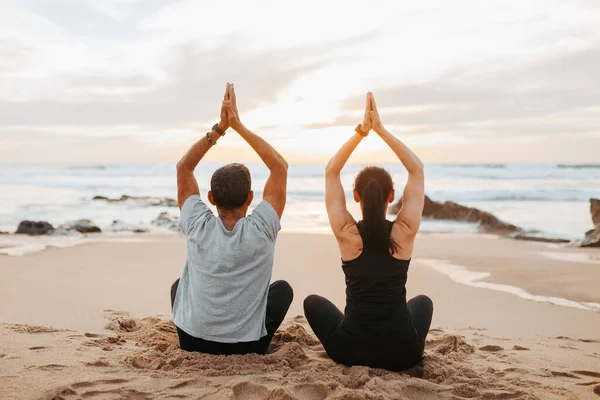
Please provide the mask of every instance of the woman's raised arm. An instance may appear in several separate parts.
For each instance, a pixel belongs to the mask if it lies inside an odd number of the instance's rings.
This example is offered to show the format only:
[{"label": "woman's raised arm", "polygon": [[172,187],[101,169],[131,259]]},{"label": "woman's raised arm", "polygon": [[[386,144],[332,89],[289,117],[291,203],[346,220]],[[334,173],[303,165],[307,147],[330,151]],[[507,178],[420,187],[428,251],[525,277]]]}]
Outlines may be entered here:
[{"label": "woman's raised arm", "polygon": [[396,222],[401,225],[406,233],[412,236],[416,235],[420,225],[424,204],[424,170],[422,161],[399,139],[386,130],[383,126],[380,119],[373,95],[369,94],[371,110],[371,117],[373,129],[395,153],[408,172],[408,179],[402,199],[402,206],[396,217]]},{"label": "woman's raised arm", "polygon": [[371,128],[370,107],[369,94],[367,94],[367,99],[363,123],[360,128],[361,135],[358,131],[346,142],[330,160],[327,165],[325,171],[325,197],[326,207],[330,224],[333,232],[339,242],[350,227],[354,226],[355,222],[352,216],[347,209],[346,200],[346,196],[342,184],[340,175],[343,168],[353,152],[362,140],[369,132]]}]

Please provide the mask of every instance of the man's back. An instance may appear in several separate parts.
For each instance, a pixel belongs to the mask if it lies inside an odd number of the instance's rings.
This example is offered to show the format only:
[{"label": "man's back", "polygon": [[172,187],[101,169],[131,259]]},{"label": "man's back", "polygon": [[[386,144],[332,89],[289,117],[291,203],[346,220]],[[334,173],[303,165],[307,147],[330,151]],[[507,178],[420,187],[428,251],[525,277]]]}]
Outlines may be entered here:
[{"label": "man's back", "polygon": [[278,214],[268,202],[263,200],[249,216],[238,221],[231,231],[226,229],[220,217],[214,215],[201,199],[198,194],[187,199],[182,209],[181,218],[181,227],[187,240],[187,261],[179,283],[173,310],[173,319],[176,325],[189,335],[206,340],[224,343],[231,343],[255,341],[266,335],[265,322],[267,299],[274,258],[274,245],[280,226]]}]

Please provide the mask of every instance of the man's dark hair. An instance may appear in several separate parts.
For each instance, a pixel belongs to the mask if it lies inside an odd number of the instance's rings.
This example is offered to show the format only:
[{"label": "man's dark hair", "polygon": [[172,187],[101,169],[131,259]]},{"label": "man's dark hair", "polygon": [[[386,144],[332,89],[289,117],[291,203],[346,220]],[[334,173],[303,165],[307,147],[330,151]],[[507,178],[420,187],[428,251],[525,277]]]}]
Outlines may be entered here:
[{"label": "man's dark hair", "polygon": [[242,207],[246,202],[251,189],[251,177],[250,172],[245,165],[237,163],[231,163],[216,170],[211,177],[211,189],[214,200],[219,208],[230,210]]}]

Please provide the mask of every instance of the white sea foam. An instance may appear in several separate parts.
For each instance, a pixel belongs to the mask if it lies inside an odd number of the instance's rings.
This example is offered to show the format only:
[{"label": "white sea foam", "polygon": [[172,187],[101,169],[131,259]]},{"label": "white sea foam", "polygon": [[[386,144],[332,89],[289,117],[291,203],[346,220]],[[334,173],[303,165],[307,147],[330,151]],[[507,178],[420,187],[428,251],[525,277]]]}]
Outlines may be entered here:
[{"label": "white sea foam", "polygon": [[88,243],[109,242],[149,242],[157,240],[159,236],[173,233],[161,230],[160,232],[142,234],[139,236],[130,232],[124,233],[107,233],[95,234],[87,236],[83,235],[71,237],[51,236],[44,235],[40,236],[16,235],[4,235],[0,236],[0,255],[11,256],[23,256],[45,250],[51,248],[64,248]]},{"label": "white sea foam", "polygon": [[586,263],[600,265],[600,252],[596,255],[594,255],[584,251],[580,252],[540,252],[539,254],[545,257],[553,259],[573,262]]},{"label": "white sea foam", "polygon": [[485,280],[490,278],[491,274],[487,272],[479,272],[469,270],[463,266],[457,265],[445,260],[427,259],[419,259],[418,261],[431,268],[448,276],[455,282],[474,287],[508,293],[519,297],[528,300],[591,311],[600,311],[600,304],[591,302],[579,302],[563,298],[548,296],[534,295],[519,287],[509,285],[499,284],[487,281]]}]

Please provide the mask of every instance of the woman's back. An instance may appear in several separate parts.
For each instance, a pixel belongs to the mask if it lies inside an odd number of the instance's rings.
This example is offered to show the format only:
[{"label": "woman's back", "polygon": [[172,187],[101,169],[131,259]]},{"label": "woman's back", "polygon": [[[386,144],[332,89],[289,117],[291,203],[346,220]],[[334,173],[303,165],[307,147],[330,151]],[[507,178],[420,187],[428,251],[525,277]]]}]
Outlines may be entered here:
[{"label": "woman's back", "polygon": [[[362,331],[378,331],[382,332],[404,330],[413,331],[406,310],[406,286],[407,276],[410,260],[400,260],[393,257],[389,252],[387,245],[381,246],[372,245],[368,241],[364,241],[363,250],[360,256],[350,261],[343,261],[343,269],[346,281],[346,297],[345,322],[348,327]],[[364,232],[362,222],[358,222],[357,226],[362,237]],[[390,234],[393,226],[392,221],[387,221],[386,225]]]}]

